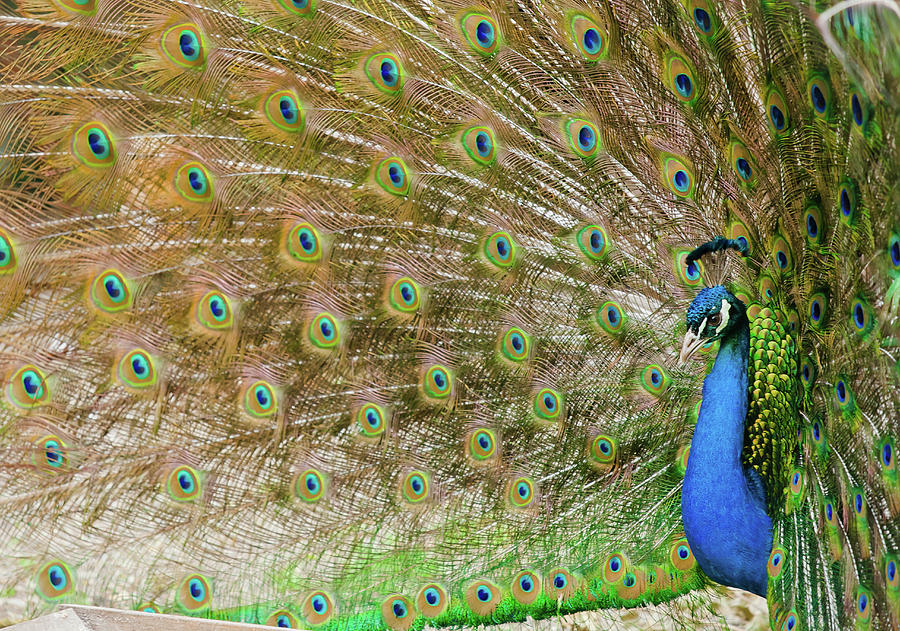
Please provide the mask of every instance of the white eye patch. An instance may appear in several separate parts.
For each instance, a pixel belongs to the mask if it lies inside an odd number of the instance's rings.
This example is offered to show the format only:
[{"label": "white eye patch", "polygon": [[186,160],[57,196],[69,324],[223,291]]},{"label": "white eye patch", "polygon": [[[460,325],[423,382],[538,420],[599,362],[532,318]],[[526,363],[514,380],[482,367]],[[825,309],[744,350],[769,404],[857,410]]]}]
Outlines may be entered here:
[{"label": "white eye patch", "polygon": [[730,306],[726,299],[722,299],[720,314],[721,321],[715,331],[715,334],[718,335],[722,332],[729,322]]}]

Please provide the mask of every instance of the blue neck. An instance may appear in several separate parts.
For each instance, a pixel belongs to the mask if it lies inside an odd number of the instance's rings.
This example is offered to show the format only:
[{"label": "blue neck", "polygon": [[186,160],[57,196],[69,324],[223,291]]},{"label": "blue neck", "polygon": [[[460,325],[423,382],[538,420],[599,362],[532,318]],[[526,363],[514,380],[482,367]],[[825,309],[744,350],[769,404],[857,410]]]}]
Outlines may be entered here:
[{"label": "blue neck", "polygon": [[757,472],[743,466],[741,459],[748,402],[749,325],[744,317],[729,335],[721,340],[720,349],[713,368],[704,381],[702,404],[691,444],[682,494],[682,514],[686,537],[701,568],[709,577],[717,582],[747,590],[765,597],[767,582],[766,567],[772,544],[772,522],[766,512],[765,495]]}]

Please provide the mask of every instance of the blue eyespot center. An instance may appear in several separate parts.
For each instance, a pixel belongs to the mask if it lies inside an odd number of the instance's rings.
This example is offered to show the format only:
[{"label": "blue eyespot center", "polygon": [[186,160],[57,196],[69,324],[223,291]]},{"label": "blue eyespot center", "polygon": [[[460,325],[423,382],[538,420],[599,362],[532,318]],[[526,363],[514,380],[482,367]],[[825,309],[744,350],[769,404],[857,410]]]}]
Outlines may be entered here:
[{"label": "blue eyespot center", "polygon": [[740,176],[745,180],[749,180],[752,176],[752,168],[749,162],[745,158],[741,157],[736,160],[736,168]]},{"label": "blue eyespot center", "polygon": [[890,244],[890,253],[892,265],[896,267],[900,266],[900,238],[894,237]]},{"label": "blue eyespot center", "polygon": [[836,387],[836,391],[838,398],[841,403],[845,403],[847,396],[846,387],[843,381],[838,381]]},{"label": "blue eyespot center", "polygon": [[711,19],[709,13],[704,9],[699,7],[694,9],[693,14],[695,23],[702,32],[708,34],[711,29]]},{"label": "blue eyespot center", "polygon": [[180,488],[184,491],[189,493],[193,491],[195,487],[195,484],[193,478],[189,473],[183,471],[178,474],[177,479]]},{"label": "blue eyespot center", "polygon": [[578,138],[579,147],[584,151],[590,151],[594,148],[595,142],[595,135],[593,130],[587,125],[583,125],[579,131]]},{"label": "blue eyespot center", "polygon": [[476,27],[476,37],[480,45],[485,48],[490,47],[494,41],[494,30],[492,25],[486,20],[481,20]]},{"label": "blue eyespot center", "polygon": [[435,384],[438,388],[443,389],[446,385],[446,380],[444,376],[441,372],[435,372],[433,376],[433,380]]},{"label": "blue eyespot center", "polygon": [[826,516],[828,521],[831,521],[833,517],[833,507],[831,503],[827,503],[826,506]]},{"label": "blue eyespot center", "polygon": [[316,613],[321,614],[327,609],[327,604],[324,598],[320,595],[317,595],[312,598],[311,603],[312,607]]},{"label": "blue eyespot center", "polygon": [[528,484],[524,482],[520,482],[517,486],[517,492],[520,498],[524,499],[528,498],[530,494],[530,490]]},{"label": "blue eyespot center", "polygon": [[690,556],[690,552],[687,546],[682,545],[678,547],[677,552],[678,556],[683,560],[685,560]]},{"label": "blue eyespot center", "polygon": [[676,189],[680,192],[685,192],[688,190],[689,182],[689,178],[687,174],[684,170],[677,170],[673,176],[672,182]]},{"label": "blue eyespot center", "polygon": [[317,494],[321,487],[320,481],[316,475],[312,473],[308,473],[305,477],[305,483],[308,491],[312,494]]},{"label": "blue eyespot center", "polygon": [[851,98],[851,107],[854,121],[856,125],[861,127],[863,123],[863,113],[861,104],[859,98],[857,94],[853,94]]},{"label": "blue eyespot center", "polygon": [[554,586],[558,589],[562,589],[566,586],[567,582],[566,576],[561,573],[557,573],[554,577]]},{"label": "blue eyespot center", "polygon": [[91,129],[88,135],[88,142],[91,152],[99,159],[106,159],[109,155],[109,143],[105,135],[99,129]]},{"label": "blue eyespot center", "polygon": [[855,505],[856,511],[857,513],[861,513],[863,508],[863,499],[861,494],[857,493],[855,496]]},{"label": "blue eyespot center", "polygon": [[597,229],[591,231],[590,238],[590,244],[591,248],[595,253],[600,251],[603,247],[604,243],[603,237],[599,230],[595,230]]},{"label": "blue eyespot center", "polygon": [[887,443],[882,447],[882,461],[885,467],[890,467],[892,460],[892,448],[891,444]]},{"label": "blue eyespot center", "polygon": [[865,325],[865,313],[863,308],[861,304],[857,303],[854,307],[853,316],[854,314],[854,322],[858,330],[859,329],[863,329]]},{"label": "blue eyespot center", "polygon": [[48,574],[51,585],[56,589],[60,589],[66,584],[65,574],[60,566],[54,565],[49,570]]},{"label": "blue eyespot center", "polygon": [[282,96],[279,101],[279,107],[285,122],[292,124],[297,121],[297,108],[293,101],[286,96]]},{"label": "blue eyespot center", "polygon": [[780,131],[783,130],[786,124],[786,120],[784,114],[780,108],[775,105],[771,105],[769,112],[771,121],[776,130]]},{"label": "blue eyespot center", "polygon": [[476,591],[476,595],[478,599],[482,602],[489,602],[491,599],[491,593],[489,589],[483,586],[479,586]]},{"label": "blue eyespot center", "polygon": [[205,589],[202,583],[199,579],[194,578],[189,581],[188,589],[191,596],[195,601],[202,601],[205,595]]},{"label": "blue eyespot center", "polygon": [[633,587],[636,581],[636,577],[631,573],[629,573],[624,576],[623,583],[625,587]]},{"label": "blue eyespot center", "polygon": [[107,276],[104,280],[104,287],[109,298],[114,302],[120,302],[124,297],[124,291],[120,281],[115,276]]},{"label": "blue eyespot center", "polygon": [[679,73],[675,78],[675,86],[678,93],[684,98],[691,98],[693,91],[693,86],[691,78],[686,73]]},{"label": "blue eyespot center", "polygon": [[799,484],[800,480],[800,476],[799,472],[795,472],[792,479],[792,484],[796,486],[797,485]]},{"label": "blue eyespot center", "polygon": [[424,483],[421,477],[417,476],[413,476],[410,481],[410,485],[414,492],[418,494],[422,492],[424,488]]},{"label": "blue eyespot center", "polygon": [[269,405],[271,400],[269,394],[267,390],[264,386],[257,386],[255,389],[255,396],[258,403],[262,408],[267,408]]},{"label": "blue eyespot center", "polygon": [[330,321],[324,318],[320,322],[320,330],[324,338],[328,340],[332,339],[334,335],[334,327]]},{"label": "blue eyespot center", "polygon": [[889,581],[893,581],[896,575],[896,565],[893,560],[888,562],[887,567],[887,575]]},{"label": "blue eyespot center", "polygon": [[394,615],[398,618],[405,618],[408,612],[405,603],[399,600],[395,600],[392,604],[392,608]]},{"label": "blue eyespot center", "polygon": [[602,440],[598,442],[598,447],[601,452],[606,455],[610,454],[611,448],[610,443],[606,440]]},{"label": "blue eyespot center", "polygon": [[852,211],[852,208],[850,196],[846,188],[841,190],[840,197],[840,206],[842,214],[846,217],[849,217]]},{"label": "blue eyespot center", "polygon": [[865,613],[868,603],[868,599],[866,594],[860,594],[858,601],[858,607],[860,613]]},{"label": "blue eyespot center", "polygon": [[388,87],[393,87],[398,82],[399,74],[396,64],[392,60],[386,59],[381,62],[380,69],[381,78]]},{"label": "blue eyespot center", "polygon": [[198,42],[195,34],[189,31],[181,31],[179,38],[179,47],[186,60],[191,61],[196,60],[199,54],[199,42]]},{"label": "blue eyespot center", "polygon": [[200,194],[204,193],[206,188],[206,180],[202,172],[196,168],[190,168],[188,174],[189,186],[197,193]]},{"label": "blue eyespot center", "polygon": [[815,218],[812,214],[808,214],[806,220],[806,224],[808,236],[814,239],[818,236],[818,226],[817,222]]},{"label": "blue eyespot center", "polygon": [[291,628],[290,621],[287,616],[282,614],[277,617],[276,623],[279,628]]},{"label": "blue eyespot center", "polygon": [[534,587],[533,582],[529,575],[525,575],[520,578],[519,584],[522,590],[527,593],[531,592]]},{"label": "blue eyespot center", "polygon": [[618,310],[614,307],[610,306],[607,310],[607,318],[611,326],[615,327],[618,323],[620,318]]},{"label": "blue eyespot center", "polygon": [[514,349],[519,352],[523,349],[524,345],[524,341],[521,335],[517,334],[511,335],[511,343]]},{"label": "blue eyespot center", "polygon": [[496,248],[497,252],[500,256],[505,258],[509,252],[509,244],[506,239],[501,237],[496,240]]},{"label": "blue eyespot center", "polygon": [[425,599],[428,604],[432,606],[436,606],[440,601],[440,595],[436,589],[432,588],[428,588],[424,593]]},{"label": "blue eyespot center", "polygon": [[811,303],[810,310],[810,315],[814,321],[818,322],[821,317],[821,306],[819,300],[815,300]]},{"label": "blue eyespot center", "polygon": [[586,51],[592,55],[596,54],[600,49],[602,44],[602,40],[598,31],[594,28],[589,28],[584,31],[582,38],[582,42]]},{"label": "blue eyespot center", "polygon": [[226,312],[223,301],[216,297],[210,298],[209,305],[210,311],[214,317],[218,320],[223,319],[226,314]]},{"label": "blue eyespot center", "polygon": [[813,436],[815,441],[817,442],[821,439],[821,434],[820,427],[818,422],[815,422],[813,426]]},{"label": "blue eyespot center", "polygon": [[611,571],[616,572],[620,569],[621,565],[619,560],[618,557],[613,557],[609,562],[609,567]]},{"label": "blue eyespot center", "polygon": [[62,455],[60,451],[60,446],[58,442],[53,440],[49,440],[44,443],[45,455],[45,459],[50,466],[57,467],[62,466]]},{"label": "blue eyespot center", "polygon": [[817,83],[813,83],[810,90],[810,95],[812,103],[817,112],[824,113],[827,107],[827,103],[823,91]]},{"label": "blue eyespot center", "polygon": [[478,435],[478,442],[481,448],[485,450],[489,449],[491,445],[491,442],[487,434],[482,433]]},{"label": "blue eyespot center", "polygon": [[550,411],[553,411],[556,406],[556,402],[554,397],[548,394],[543,397],[544,406]]},{"label": "blue eyespot center", "polygon": [[491,153],[492,145],[489,135],[483,131],[476,134],[476,150],[481,157],[486,157]]},{"label": "blue eyespot center", "polygon": [[40,388],[41,380],[34,371],[26,371],[22,377],[22,383],[27,395],[33,398],[35,398]]},{"label": "blue eyespot center", "polygon": [[305,228],[300,231],[298,236],[300,244],[306,253],[310,253],[314,250],[316,243],[315,237],[310,230]]},{"label": "blue eyespot center", "polygon": [[398,187],[402,185],[404,180],[403,170],[396,164],[390,164],[388,171],[389,177],[391,181],[394,185]]}]

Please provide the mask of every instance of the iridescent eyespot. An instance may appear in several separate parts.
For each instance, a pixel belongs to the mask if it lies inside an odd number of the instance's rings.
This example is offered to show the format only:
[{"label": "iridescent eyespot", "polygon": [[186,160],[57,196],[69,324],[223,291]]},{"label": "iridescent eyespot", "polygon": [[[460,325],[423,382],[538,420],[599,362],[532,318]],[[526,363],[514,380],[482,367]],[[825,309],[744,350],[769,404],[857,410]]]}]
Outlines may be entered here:
[{"label": "iridescent eyespot", "polygon": [[596,320],[603,330],[610,334],[616,334],[622,331],[627,318],[626,314],[619,303],[612,301],[605,301],[596,312]]},{"label": "iridescent eyespot", "polygon": [[308,330],[308,339],[317,347],[323,349],[331,349],[338,345],[340,341],[340,330],[336,319],[329,312],[322,312],[315,316],[311,321]]},{"label": "iridescent eyespot", "polygon": [[692,197],[694,190],[694,179],[692,170],[681,159],[673,157],[664,158],[662,172],[665,185],[676,195],[680,197]]},{"label": "iridescent eyespot", "polygon": [[818,329],[824,326],[828,312],[828,301],[826,295],[821,292],[817,292],[810,297],[808,311],[810,322],[813,328]]},{"label": "iridescent eyespot", "polygon": [[834,393],[836,401],[839,407],[846,409],[851,405],[853,400],[852,396],[852,392],[848,383],[844,378],[840,378],[835,382],[834,389]]},{"label": "iridescent eyespot", "polygon": [[514,362],[521,362],[528,358],[530,351],[531,341],[530,337],[521,329],[517,327],[512,327],[503,334],[500,343],[500,349],[503,356],[507,359]]},{"label": "iridescent eyespot", "polygon": [[412,471],[405,476],[402,485],[402,493],[404,498],[407,502],[415,504],[420,502],[427,498],[429,490],[429,484],[427,475],[420,471]]},{"label": "iridescent eyespot", "polygon": [[540,595],[542,591],[541,581],[537,574],[529,570],[523,570],[518,573],[512,581],[511,590],[513,596],[519,603],[527,605],[533,603]]},{"label": "iridescent eyespot", "polygon": [[287,233],[285,242],[287,251],[292,258],[303,263],[312,263],[321,259],[322,255],[322,246],[320,237],[318,232],[310,223],[302,222],[293,225]]},{"label": "iridescent eyespot", "polygon": [[412,603],[408,598],[400,594],[392,594],[383,601],[381,607],[382,618],[386,627],[394,631],[408,631],[412,626],[417,615]]},{"label": "iridescent eyespot", "polygon": [[316,502],[322,498],[325,492],[326,484],[325,479],[321,473],[315,469],[307,469],[298,474],[295,479],[294,486],[294,492],[297,497],[306,502],[312,503]]},{"label": "iridescent eyespot", "polygon": [[194,161],[183,164],[175,171],[174,184],[176,192],[187,201],[195,203],[207,203],[213,200],[214,189],[212,179],[206,167],[199,162]]},{"label": "iridescent eyespot", "polygon": [[674,262],[675,266],[675,271],[680,282],[690,287],[697,287],[703,285],[703,268],[702,263],[698,260],[692,261],[688,264],[687,257],[690,252],[689,250],[677,251]]},{"label": "iridescent eyespot", "polygon": [[0,227],[0,275],[11,273],[16,269],[17,263],[16,253],[11,239],[4,230]]},{"label": "iridescent eyespot", "polygon": [[603,465],[606,465],[614,462],[616,457],[616,448],[615,441],[607,435],[598,435],[590,442],[590,456],[593,462]]},{"label": "iridescent eyespot", "polygon": [[373,403],[367,403],[361,406],[357,414],[357,422],[363,434],[370,437],[380,435],[385,431],[386,417],[384,409],[378,405]]},{"label": "iridescent eyespot", "polygon": [[896,233],[890,235],[888,246],[888,257],[894,270],[900,269],[900,234]]},{"label": "iridescent eyespot", "polygon": [[732,168],[742,184],[751,185],[755,183],[755,161],[744,143],[736,140],[730,143],[729,148],[729,160]]},{"label": "iridescent eyespot", "polygon": [[515,258],[515,245],[509,234],[503,231],[494,233],[485,241],[484,248],[484,254],[493,265],[502,268],[507,268],[514,264]]},{"label": "iridescent eyespot", "polygon": [[811,426],[811,433],[813,441],[816,445],[820,445],[820,446],[824,444],[825,434],[822,424],[819,420],[815,420]]},{"label": "iridescent eyespot", "polygon": [[161,39],[161,49],[165,56],[173,63],[181,67],[196,70],[204,68],[206,60],[202,33],[196,25],[191,23],[183,23],[169,27],[163,33]]},{"label": "iridescent eyespot", "polygon": [[535,493],[534,488],[534,483],[530,478],[524,477],[520,477],[515,479],[510,483],[508,493],[509,498],[513,506],[518,507],[523,507],[527,506],[533,502]]},{"label": "iridescent eyespot", "polygon": [[295,629],[299,628],[300,624],[297,618],[289,611],[285,609],[281,609],[272,613],[266,620],[265,625],[273,627]]},{"label": "iridescent eyespot", "polygon": [[821,243],[822,239],[823,224],[821,211],[818,206],[814,204],[810,204],[805,209],[802,218],[802,225],[805,231],[807,241],[811,244],[817,244]]},{"label": "iridescent eyespot", "polygon": [[[676,465],[682,477],[685,474],[689,457],[690,449],[690,445],[682,445],[679,449],[676,455]],[[696,423],[696,419],[692,422]]]},{"label": "iridescent eyespot", "polygon": [[115,145],[110,132],[103,123],[92,121],[81,126],[73,133],[71,148],[73,154],[77,160],[86,166],[94,168],[108,168],[115,163],[117,155]]},{"label": "iridescent eyespot", "polygon": [[797,628],[798,622],[796,613],[792,610],[788,611],[783,614],[783,621],[780,627],[779,626],[779,631],[793,631]]},{"label": "iridescent eyespot", "polygon": [[597,153],[599,149],[599,134],[596,126],[591,122],[581,119],[572,119],[566,122],[565,130],[566,135],[573,150],[578,156],[584,159],[593,158]]},{"label": "iridescent eyespot", "polygon": [[477,461],[482,461],[492,458],[496,453],[496,439],[494,434],[491,430],[485,429],[479,429],[471,434],[467,444],[467,449],[470,456]]},{"label": "iridescent eyespot", "polygon": [[205,328],[210,330],[217,331],[231,328],[234,323],[234,316],[230,302],[226,296],[217,290],[212,290],[203,295],[197,304],[195,315],[198,322]]},{"label": "iridescent eyespot", "polygon": [[810,106],[811,106],[815,115],[820,118],[827,118],[830,116],[831,102],[831,90],[828,82],[823,75],[815,75],[807,82],[807,94]]},{"label": "iridescent eyespot", "polygon": [[278,6],[290,14],[305,17],[311,17],[315,11],[316,0],[275,0]]},{"label": "iridescent eyespot", "polygon": [[844,178],[838,190],[837,200],[837,205],[839,209],[841,222],[852,227],[857,219],[858,190],[854,182],[848,178]]},{"label": "iridescent eyespot", "polygon": [[332,599],[325,591],[315,591],[307,596],[302,605],[302,612],[303,616],[308,623],[312,625],[321,625],[328,621],[334,613],[334,607]]},{"label": "iridescent eyespot", "polygon": [[621,578],[625,571],[626,564],[624,556],[619,553],[613,553],[607,557],[603,565],[603,571],[602,576],[604,581],[610,584],[616,584]]},{"label": "iridescent eyespot", "polygon": [[118,379],[124,385],[136,389],[143,389],[153,386],[157,380],[157,372],[152,358],[144,349],[134,349],[123,356],[118,364],[117,373]]},{"label": "iridescent eyespot", "polygon": [[90,287],[90,297],[92,302],[98,309],[110,313],[118,312],[131,307],[131,292],[128,284],[119,272],[110,268],[95,277]]},{"label": "iridescent eyespot", "polygon": [[193,574],[183,578],[176,593],[176,602],[181,609],[191,612],[208,608],[210,605],[212,594],[207,578],[199,574]]},{"label": "iridescent eyespot", "polygon": [[269,95],[263,105],[263,111],[266,117],[276,128],[289,133],[297,133],[303,130],[305,125],[305,114],[296,94],[290,90],[280,90]]},{"label": "iridescent eyespot", "polygon": [[666,81],[669,87],[678,99],[686,103],[691,103],[695,101],[697,97],[697,92],[694,72],[685,59],[679,55],[672,53],[667,57],[665,62],[666,74]]},{"label": "iridescent eyespot", "polygon": [[893,471],[896,467],[895,461],[893,455],[894,444],[893,439],[889,438],[881,442],[877,449],[880,463],[884,470]]},{"label": "iridescent eyespot", "polygon": [[774,547],[771,553],[767,565],[767,572],[770,578],[775,579],[781,575],[784,565],[784,561],[785,553],[783,549],[779,547]]},{"label": "iridescent eyespot", "polygon": [[789,478],[789,488],[791,496],[796,500],[801,500],[805,491],[806,485],[806,475],[803,469],[796,468],[791,471]]},{"label": "iridescent eyespot", "polygon": [[176,501],[192,501],[197,499],[202,495],[200,477],[197,471],[191,467],[186,465],[181,465],[171,469],[165,479],[165,489],[170,498]]},{"label": "iridescent eyespot", "polygon": [[850,310],[850,321],[852,326],[852,330],[865,338],[875,327],[875,319],[871,307],[863,299],[857,298],[852,302]]},{"label": "iridescent eyespot", "polygon": [[582,14],[572,14],[569,23],[569,32],[577,50],[587,61],[594,62],[605,57],[607,53],[608,43],[607,31],[592,19]]},{"label": "iridescent eyespot", "polygon": [[416,600],[416,607],[421,614],[428,618],[434,618],[445,612],[449,604],[449,597],[446,590],[439,585],[432,583],[424,586],[418,593]]},{"label": "iridescent eyespot", "polygon": [[152,602],[144,602],[134,609],[138,611],[146,613],[161,613],[161,610],[159,606]]},{"label": "iridescent eyespot", "polygon": [[559,416],[562,405],[561,396],[555,391],[548,388],[543,388],[535,396],[533,409],[539,418],[547,420],[554,420]]},{"label": "iridescent eyespot", "polygon": [[892,554],[885,557],[885,568],[884,575],[886,586],[890,591],[897,591],[900,587],[900,572],[898,572],[898,562],[895,555]]},{"label": "iridescent eyespot", "polygon": [[859,488],[852,489],[852,504],[856,515],[865,517],[866,513],[866,502],[864,492]]},{"label": "iridescent eyespot", "polygon": [[409,194],[411,180],[409,172],[403,160],[398,157],[390,157],[383,160],[376,166],[375,173],[375,178],[380,187],[388,193],[397,196],[405,196]]},{"label": "iridescent eyespot", "polygon": [[50,390],[45,377],[41,370],[33,365],[29,364],[21,367],[12,374],[7,385],[7,397],[12,404],[21,409],[31,409],[45,404],[49,401]]},{"label": "iridescent eyespot", "polygon": [[71,13],[84,16],[91,16],[95,14],[97,9],[96,0],[53,0],[54,4]]},{"label": "iridescent eyespot", "polygon": [[605,230],[600,225],[587,225],[579,230],[577,234],[577,242],[580,249],[585,256],[590,260],[600,260],[606,255],[608,242]]},{"label": "iridescent eyespot", "polygon": [[871,609],[870,605],[871,599],[871,593],[866,589],[858,586],[856,596],[856,603],[857,621],[868,621],[871,616]]},{"label": "iridescent eyespot", "polygon": [[576,582],[573,576],[567,570],[560,568],[555,568],[549,573],[544,591],[553,602],[559,599],[567,600],[574,593],[576,586]]},{"label": "iridescent eyespot", "polygon": [[463,15],[460,21],[460,27],[465,40],[477,53],[486,56],[492,55],[497,49],[499,42],[499,30],[495,21],[491,16],[481,13],[471,12]]},{"label": "iridescent eyespot", "polygon": [[471,159],[477,163],[486,166],[491,164],[495,161],[496,155],[496,144],[493,131],[487,127],[483,126],[476,126],[465,129],[462,133],[461,138],[462,146]]},{"label": "iridescent eyespot", "polygon": [[816,366],[810,357],[805,357],[801,360],[800,367],[800,374],[802,383],[806,389],[810,389],[815,381],[816,375]]},{"label": "iridescent eyespot", "polygon": [[63,597],[74,589],[72,574],[66,564],[59,560],[54,560],[43,565],[38,571],[36,575],[36,590],[39,595],[46,600],[52,601]]},{"label": "iridescent eyespot", "polygon": [[792,250],[786,239],[782,236],[776,234],[771,246],[770,252],[772,260],[776,268],[784,273],[790,273],[793,269],[793,259]]},{"label": "iridescent eyespot", "polygon": [[694,27],[700,34],[708,37],[714,34],[715,20],[715,14],[707,1],[703,0],[692,0],[689,4],[689,12],[691,16]]},{"label": "iridescent eyespot", "polygon": [[392,284],[389,294],[389,301],[392,308],[396,311],[403,313],[413,313],[420,307],[420,293],[418,285],[411,279],[407,277],[401,277]]},{"label": "iridescent eyespot", "polygon": [[277,411],[277,400],[275,391],[270,384],[263,380],[259,380],[250,384],[246,389],[244,393],[244,408],[247,413],[254,417],[265,417],[270,416]]},{"label": "iridescent eyespot", "polygon": [[789,113],[784,97],[780,91],[774,87],[769,89],[766,96],[766,110],[768,122],[772,130],[777,134],[783,133],[789,129],[790,123]]},{"label": "iridescent eyespot", "polygon": [[770,275],[766,274],[762,274],[758,282],[759,294],[763,301],[767,303],[774,301],[777,294],[777,285]]},{"label": "iridescent eyespot", "polygon": [[660,396],[666,389],[670,383],[670,379],[662,368],[662,367],[656,364],[651,364],[644,368],[641,375],[640,382],[643,388],[648,392],[656,396]]},{"label": "iridescent eyespot", "polygon": [[690,546],[686,538],[682,538],[675,541],[670,548],[669,560],[675,568],[681,571],[685,571],[693,568],[696,564],[696,560],[692,553]]},{"label": "iridescent eyespot", "polygon": [[485,580],[480,580],[472,583],[467,587],[464,593],[464,599],[469,608],[475,615],[483,617],[489,617],[493,613],[500,603],[501,599],[501,593],[498,587]]},{"label": "iridescent eyespot", "polygon": [[452,378],[448,369],[440,365],[435,365],[428,368],[423,379],[423,387],[426,397],[433,399],[445,399],[451,394],[452,388]]},{"label": "iridescent eyespot", "polygon": [[36,468],[49,473],[59,473],[67,470],[69,466],[68,450],[64,441],[56,435],[46,435],[34,442],[35,447],[32,456],[32,462]]},{"label": "iridescent eyespot", "polygon": [[365,73],[373,85],[381,92],[390,95],[399,94],[402,90],[405,79],[403,67],[398,57],[390,53],[380,53],[370,56],[365,62],[364,67]]}]

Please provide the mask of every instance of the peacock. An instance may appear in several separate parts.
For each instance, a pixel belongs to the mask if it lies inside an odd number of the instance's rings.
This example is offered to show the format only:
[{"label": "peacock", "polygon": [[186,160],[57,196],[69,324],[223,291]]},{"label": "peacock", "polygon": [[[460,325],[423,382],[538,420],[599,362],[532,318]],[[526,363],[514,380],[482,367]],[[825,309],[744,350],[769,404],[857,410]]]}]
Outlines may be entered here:
[{"label": "peacock", "polygon": [[765,596],[773,630],[899,629],[900,491],[895,450],[900,434],[900,56],[900,9],[894,2],[743,0],[0,0],[0,595],[12,619],[33,618],[64,602],[326,631],[466,628],[653,604],[677,621],[711,601],[718,583]]}]

